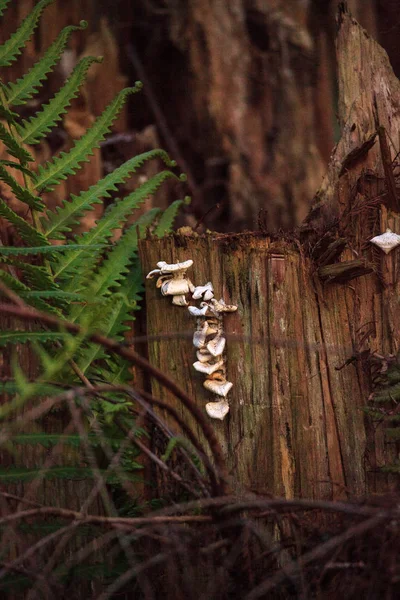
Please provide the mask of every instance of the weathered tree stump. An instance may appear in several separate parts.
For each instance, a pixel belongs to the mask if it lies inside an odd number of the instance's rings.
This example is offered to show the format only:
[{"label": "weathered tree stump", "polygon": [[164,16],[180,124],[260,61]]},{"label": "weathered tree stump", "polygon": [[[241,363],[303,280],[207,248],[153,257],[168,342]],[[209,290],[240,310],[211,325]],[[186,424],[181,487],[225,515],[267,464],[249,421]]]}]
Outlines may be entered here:
[{"label": "weathered tree stump", "polygon": [[[392,162],[400,132],[400,85],[392,71],[385,52],[374,42],[342,6],[339,13],[338,51],[340,92],[339,105],[343,135],[333,154],[328,172],[310,214],[298,233],[278,241],[259,234],[188,236],[178,235],[161,240],[147,239],[140,242],[144,275],[161,260],[172,262],[194,259],[194,266],[188,274],[196,286],[212,280],[218,297],[238,306],[238,312],[226,317],[228,378],[235,385],[230,393],[230,413],[223,423],[215,422],[215,428],[225,452],[235,485],[291,497],[333,498],[387,491],[394,483],[394,477],[381,469],[397,460],[396,443],[386,437],[384,425],[371,421],[364,411],[373,390],[371,366],[375,352],[385,357],[399,350],[400,308],[399,299],[399,249],[386,256],[368,242],[387,228],[400,232],[399,197],[396,185],[396,164]],[[202,377],[190,366],[196,359],[191,340],[195,321],[184,308],[176,307],[149,281],[146,286],[148,348],[150,360],[182,385],[200,407],[210,399],[202,384]],[[152,392],[184,412],[174,398],[152,381]]]}]

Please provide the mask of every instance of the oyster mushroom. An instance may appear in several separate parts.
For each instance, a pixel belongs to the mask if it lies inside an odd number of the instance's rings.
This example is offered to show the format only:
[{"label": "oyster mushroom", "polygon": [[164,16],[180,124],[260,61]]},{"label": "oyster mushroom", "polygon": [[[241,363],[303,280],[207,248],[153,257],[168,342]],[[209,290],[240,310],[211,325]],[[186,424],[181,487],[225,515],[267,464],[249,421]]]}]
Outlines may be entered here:
[{"label": "oyster mushroom", "polygon": [[194,300],[202,298],[202,296],[205,301],[211,300],[214,296],[214,291],[213,286],[211,282],[207,282],[204,286],[196,286],[193,292],[192,297]]},{"label": "oyster mushroom", "polygon": [[387,254],[390,252],[400,244],[400,236],[391,231],[391,229],[387,228],[385,233],[375,237],[370,240],[370,242],[377,246],[384,252]]},{"label": "oyster mushroom", "polygon": [[193,366],[197,371],[205,374],[210,375],[214,373],[222,368],[224,364],[224,360],[220,360],[213,364],[206,362],[196,361],[198,362],[193,363]]},{"label": "oyster mushroom", "polygon": [[228,403],[225,399],[217,402],[208,402],[206,405],[206,412],[211,418],[218,419],[222,421],[229,412],[229,407]]},{"label": "oyster mushroom", "polygon": [[231,382],[227,381],[221,382],[211,379],[207,379],[203,382],[203,386],[209,391],[213,393],[218,396],[226,397],[233,385]]}]

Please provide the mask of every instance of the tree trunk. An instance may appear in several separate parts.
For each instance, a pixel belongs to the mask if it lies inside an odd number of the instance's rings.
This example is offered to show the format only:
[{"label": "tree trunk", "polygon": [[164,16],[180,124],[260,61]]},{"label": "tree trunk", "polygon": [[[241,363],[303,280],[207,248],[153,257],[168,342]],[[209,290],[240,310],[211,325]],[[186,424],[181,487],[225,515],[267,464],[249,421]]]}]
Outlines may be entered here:
[{"label": "tree trunk", "polygon": [[[400,86],[392,71],[385,53],[342,7],[339,15],[338,49],[340,122],[344,130],[311,213],[300,230],[300,240],[294,235],[279,240],[253,234],[190,236],[177,235],[163,240],[146,239],[140,243],[144,274],[155,268],[157,261],[175,262],[194,259],[194,265],[188,275],[196,285],[213,282],[217,298],[222,297],[227,304],[238,304],[238,312],[226,317],[228,379],[234,384],[230,396],[230,412],[223,423],[216,421],[214,426],[226,453],[235,485],[290,497],[336,498],[387,491],[396,480],[383,469],[397,460],[397,444],[385,434],[385,424],[375,424],[363,409],[370,404],[376,362],[399,350],[399,249],[387,255],[367,242],[387,228],[400,232],[400,220],[390,141],[398,142],[400,130],[398,111]],[[173,306],[169,297],[162,297],[151,280],[146,287],[147,333],[157,339],[149,341],[149,355],[153,363],[181,384],[200,407],[210,399],[202,386],[202,378],[191,366],[195,355],[191,340],[194,324],[186,309]],[[153,394],[177,405],[176,400],[153,382]]]}]

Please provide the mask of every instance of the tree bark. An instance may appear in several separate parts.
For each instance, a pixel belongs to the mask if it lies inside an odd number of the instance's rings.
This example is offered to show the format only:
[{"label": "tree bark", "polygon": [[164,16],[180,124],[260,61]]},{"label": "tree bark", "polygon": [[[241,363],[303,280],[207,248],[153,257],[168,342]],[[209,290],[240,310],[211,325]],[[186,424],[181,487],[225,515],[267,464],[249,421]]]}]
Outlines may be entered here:
[{"label": "tree bark", "polygon": [[[223,423],[215,422],[215,428],[224,447],[234,481],[243,487],[261,489],[276,495],[333,498],[387,491],[396,481],[380,469],[397,460],[396,444],[386,437],[384,424],[376,426],[364,412],[372,390],[372,363],[376,352],[386,357],[399,351],[399,249],[387,255],[373,248],[368,240],[389,228],[400,232],[400,220],[391,139],[396,145],[400,131],[399,112],[400,86],[391,69],[385,52],[374,42],[342,6],[339,16],[338,50],[340,122],[344,130],[311,213],[300,230],[300,241],[295,235],[279,240],[253,234],[170,237],[162,240],[143,239],[141,247],[144,274],[154,268],[159,260],[174,262],[194,259],[192,280],[198,285],[213,281],[217,297],[238,306],[238,312],[226,317],[228,378],[234,385],[230,397],[230,414]],[[194,323],[185,309],[170,305],[170,297],[162,298],[151,280],[146,286],[148,335],[160,336],[149,344],[149,355],[154,364],[175,378],[201,407],[209,400],[199,377],[190,365],[195,359],[191,339]],[[175,400],[153,383],[153,394],[176,404]],[[177,332],[184,338],[168,338]]]}]

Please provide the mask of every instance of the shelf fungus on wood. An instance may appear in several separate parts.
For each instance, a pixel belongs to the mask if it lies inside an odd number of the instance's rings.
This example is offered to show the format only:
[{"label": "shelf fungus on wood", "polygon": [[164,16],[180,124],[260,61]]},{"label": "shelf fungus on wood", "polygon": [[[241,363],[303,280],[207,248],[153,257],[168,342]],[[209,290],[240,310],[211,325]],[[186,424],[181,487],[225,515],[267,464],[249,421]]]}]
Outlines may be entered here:
[{"label": "shelf fungus on wood", "polygon": [[[226,364],[224,354],[226,343],[223,326],[224,314],[233,312],[237,310],[237,306],[227,305],[223,299],[218,300],[214,299],[214,290],[211,282],[195,287],[186,274],[187,269],[193,265],[192,259],[181,263],[171,264],[161,261],[156,264],[158,268],[152,271],[147,276],[148,280],[159,275],[156,283],[162,294],[173,296],[173,304],[181,306],[187,306],[190,314],[196,318],[196,329],[193,336],[193,344],[196,349],[197,361],[193,363],[194,369],[205,375],[204,388],[213,393],[216,397],[215,401],[211,401],[206,404],[206,412],[212,418],[223,420],[229,411],[229,405],[226,397],[233,385],[226,378]],[[192,293],[192,299],[201,301],[199,306],[189,306],[186,297],[188,293]]]},{"label": "shelf fungus on wood", "polygon": [[188,260],[181,263],[175,263],[169,264],[164,261],[159,261],[157,264],[157,268],[148,273],[146,279],[152,279],[155,275],[159,275],[156,284],[157,288],[161,288],[162,295],[167,296],[173,296],[172,303],[179,306],[187,306],[188,304],[185,296],[190,292],[194,292],[195,287],[186,274],[187,269],[193,265],[193,260]]},{"label": "shelf fungus on wood", "polygon": [[223,420],[230,410],[226,397],[233,385],[226,378],[226,365],[224,355],[226,340],[223,329],[223,317],[225,313],[237,311],[237,306],[226,305],[223,299],[217,301],[214,297],[213,285],[209,282],[202,286],[197,286],[192,295],[193,300],[202,300],[199,308],[192,306],[188,307],[189,313],[197,318],[197,328],[193,337],[193,343],[197,350],[196,355],[198,360],[192,366],[207,377],[202,385],[216,396],[216,400],[206,403],[206,412],[212,418]]},{"label": "shelf fungus on wood", "polygon": [[385,233],[382,234],[371,239],[370,242],[377,246],[384,252],[387,254],[395,248],[400,245],[400,236],[392,231],[388,228]]}]

